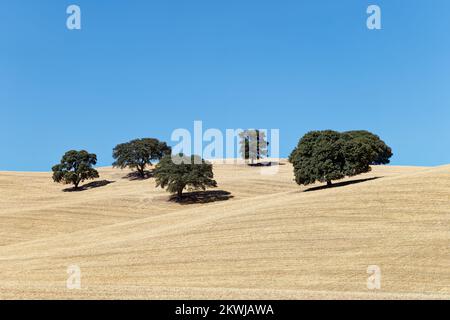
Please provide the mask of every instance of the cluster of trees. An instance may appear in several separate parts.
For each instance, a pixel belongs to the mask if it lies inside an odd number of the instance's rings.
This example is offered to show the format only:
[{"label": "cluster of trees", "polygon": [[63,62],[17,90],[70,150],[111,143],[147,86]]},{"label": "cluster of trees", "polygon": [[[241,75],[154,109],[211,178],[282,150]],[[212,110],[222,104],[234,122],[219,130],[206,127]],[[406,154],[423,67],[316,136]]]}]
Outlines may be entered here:
[{"label": "cluster of trees", "polygon": [[[136,139],[129,142],[117,145],[113,150],[113,157],[115,160],[112,166],[123,169],[127,167],[137,172],[140,177],[144,178],[146,175],[146,167],[152,165],[152,162],[159,161],[153,173],[156,179],[156,185],[167,189],[169,192],[177,194],[177,199],[181,200],[183,190],[186,188],[190,190],[204,190],[208,187],[216,187],[217,183],[213,178],[213,174],[212,165],[197,156],[188,157],[182,154],[178,155],[181,160],[182,164],[176,164],[172,161],[171,148],[164,142],[151,138],[145,138],[143,139]],[[84,150],[78,151],[72,150],[65,153],[60,162],[52,168],[53,174],[53,179],[55,182],[74,185],[74,189],[78,189],[80,183],[86,180],[99,178],[99,172],[93,168],[97,162],[97,156]]]},{"label": "cluster of trees", "polygon": [[[182,154],[178,155],[176,164],[172,161],[171,148],[166,143],[153,138],[145,138],[137,139],[124,143],[118,144],[113,150],[113,166],[121,169],[128,168],[135,170],[140,177],[144,178],[147,174],[146,167],[151,166],[153,162],[158,161],[153,174],[156,179],[156,185],[166,189],[172,193],[176,193],[180,201],[184,189],[195,190],[204,190],[209,187],[216,187],[217,183],[213,178],[212,164],[207,163],[204,159],[196,155],[189,157]],[[78,189],[80,184],[86,180],[99,178],[99,172],[93,168],[97,162],[97,156],[84,150],[79,151],[71,150],[64,155],[59,163],[52,168],[54,182],[74,185],[74,189]],[[259,130],[245,130],[240,134],[241,142],[241,153],[244,160],[253,162],[267,156],[267,149],[269,144],[266,140],[265,133]]]},{"label": "cluster of trees", "polygon": [[342,133],[330,130],[324,131],[311,131],[301,138],[297,146],[292,152],[289,157],[289,161],[293,164],[294,169],[295,181],[301,185],[307,185],[318,181],[327,183],[327,185],[331,185],[333,180],[338,180],[348,176],[353,176],[370,171],[371,165],[388,164],[393,154],[390,147],[376,135],[367,131],[350,131]]},{"label": "cluster of trees", "polygon": [[[331,185],[332,181],[341,179],[347,176],[353,176],[370,171],[371,165],[388,164],[393,154],[391,148],[376,135],[367,131],[354,131],[340,132],[329,130],[323,131],[312,131],[303,136],[296,147],[289,156],[289,162],[293,163],[295,180],[299,185],[307,185],[319,181]],[[152,165],[153,161],[159,161],[153,172],[157,186],[177,195],[177,199],[181,201],[183,190],[204,190],[209,187],[216,187],[217,183],[214,178],[212,165],[197,155],[189,156],[179,154],[175,163],[171,154],[172,150],[166,143],[152,138],[144,138],[131,141],[117,145],[113,150],[114,167],[122,168],[129,168],[136,171],[143,179],[146,175],[146,167]],[[59,183],[72,184],[76,190],[84,180],[99,178],[99,172],[93,168],[97,162],[97,156],[84,150],[80,151],[71,150],[64,155],[59,163],[52,168],[54,181]],[[267,156],[268,144],[264,132],[257,130],[245,130],[240,134],[241,142],[240,152],[243,158],[252,163]]]}]

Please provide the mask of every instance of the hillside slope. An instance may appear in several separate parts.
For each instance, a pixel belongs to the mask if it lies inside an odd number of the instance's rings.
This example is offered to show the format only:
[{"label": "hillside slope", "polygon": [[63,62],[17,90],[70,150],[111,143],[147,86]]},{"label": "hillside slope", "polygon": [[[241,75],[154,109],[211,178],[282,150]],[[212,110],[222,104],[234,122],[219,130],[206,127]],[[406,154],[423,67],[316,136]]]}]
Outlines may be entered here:
[{"label": "hillside slope", "polygon": [[[259,169],[242,166],[216,165],[215,170],[220,190],[230,192],[233,197],[227,200],[201,204],[177,204],[168,201],[165,191],[154,189],[154,180],[134,181],[124,177],[128,172],[107,168],[101,170],[101,179],[112,183],[81,192],[61,192],[62,187],[52,183],[48,173],[0,173],[0,298],[296,298],[450,298],[450,232],[450,167],[425,168],[403,167],[375,167],[371,173],[352,179],[355,183],[307,192],[292,181],[292,167],[285,163],[277,176],[259,175]],[[69,265],[79,265],[82,272],[82,290],[66,290],[66,270]],[[382,290],[375,292],[366,290],[368,265],[378,265],[382,272]]]}]

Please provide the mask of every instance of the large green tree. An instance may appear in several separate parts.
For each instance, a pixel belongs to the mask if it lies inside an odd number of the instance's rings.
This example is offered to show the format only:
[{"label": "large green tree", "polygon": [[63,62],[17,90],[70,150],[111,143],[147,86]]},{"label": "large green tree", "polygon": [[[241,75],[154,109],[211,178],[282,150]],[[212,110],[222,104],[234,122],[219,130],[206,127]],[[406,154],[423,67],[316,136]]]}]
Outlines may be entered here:
[{"label": "large green tree", "polygon": [[250,159],[253,164],[255,160],[259,160],[268,155],[268,147],[269,143],[266,140],[266,136],[264,131],[258,130],[245,130],[239,134],[241,140],[240,143],[240,151],[242,158],[246,161]]},{"label": "large green tree", "polygon": [[80,183],[86,180],[90,179],[94,179],[99,177],[98,173],[93,167],[97,162],[97,158],[95,154],[91,154],[84,150],[80,151],[72,150],[65,153],[60,162],[61,163],[52,167],[53,175],[53,180],[58,183],[70,184],[74,185],[75,189],[78,189]]},{"label": "large green tree", "polygon": [[[349,131],[341,133],[343,136],[365,144],[369,146],[371,150],[370,151],[371,165],[377,165],[386,164],[390,163],[390,159],[393,155],[392,150],[379,136],[365,130],[356,130],[354,131]],[[298,148],[295,148],[291,153],[289,157],[289,162],[293,163],[293,159]]]},{"label": "large green tree", "polygon": [[146,138],[142,139],[136,139],[129,142],[117,145],[113,150],[113,158],[116,160],[113,164],[114,167],[118,167],[122,169],[128,167],[133,170],[136,170],[141,177],[145,177],[145,169],[147,165],[151,165],[153,161],[160,160],[163,156],[171,153],[171,148],[166,143],[153,138]]},{"label": "large green tree", "polygon": [[[340,133],[332,130],[314,131],[308,133],[299,141],[298,145],[290,155],[289,160],[293,164],[294,168],[295,179],[298,184],[305,185],[311,184],[317,181],[324,182],[331,186],[333,180],[338,180],[348,176],[353,176],[370,171],[370,165],[382,160],[381,156],[374,149],[374,140],[364,137],[359,134]],[[383,161],[387,161],[384,157]]]},{"label": "large green tree", "polygon": [[216,187],[217,183],[213,178],[213,174],[212,165],[199,157],[194,155],[189,157],[181,154],[175,156],[177,161],[173,161],[172,156],[168,155],[164,156],[156,166],[154,173],[157,187],[166,188],[168,192],[177,194],[177,199],[179,202],[182,198],[183,189],[187,188],[190,190],[206,190],[207,187]]}]

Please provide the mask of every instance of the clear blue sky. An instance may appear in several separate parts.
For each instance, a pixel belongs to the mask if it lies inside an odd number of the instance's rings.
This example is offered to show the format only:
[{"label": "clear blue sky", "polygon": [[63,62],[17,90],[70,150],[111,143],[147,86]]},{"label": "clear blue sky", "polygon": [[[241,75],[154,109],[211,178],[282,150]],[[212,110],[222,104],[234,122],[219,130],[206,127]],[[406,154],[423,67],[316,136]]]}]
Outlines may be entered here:
[{"label": "clear blue sky", "polygon": [[[0,0],[0,170],[49,170],[68,149],[86,149],[98,155],[99,165],[111,165],[111,149],[118,143],[139,137],[156,137],[169,142],[172,129],[193,127],[193,120],[202,120],[207,128],[280,128],[281,154],[286,157],[302,135],[310,130],[325,129],[343,130],[366,129],[378,134],[394,149],[393,165],[436,165],[450,163],[450,0],[371,0],[294,0],[290,1],[248,0],[141,1],[59,0]],[[75,3],[82,8],[82,31],[69,31],[66,27],[66,7]],[[366,9],[369,4],[378,4],[382,10],[382,31],[369,31],[366,27]]]}]

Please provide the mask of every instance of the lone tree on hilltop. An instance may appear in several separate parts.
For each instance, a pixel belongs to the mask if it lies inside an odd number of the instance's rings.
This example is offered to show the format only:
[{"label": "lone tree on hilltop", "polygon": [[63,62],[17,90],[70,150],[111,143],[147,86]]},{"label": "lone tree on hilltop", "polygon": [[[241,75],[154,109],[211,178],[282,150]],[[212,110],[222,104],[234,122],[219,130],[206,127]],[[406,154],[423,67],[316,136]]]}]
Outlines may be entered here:
[{"label": "lone tree on hilltop", "polygon": [[315,181],[326,182],[329,187],[333,180],[338,180],[348,176],[352,176],[371,171],[370,165],[377,163],[386,163],[392,154],[389,147],[381,148],[381,144],[373,137],[378,137],[368,132],[353,132],[340,133],[335,131],[327,130],[325,131],[313,131],[306,134],[300,141],[289,157],[289,161],[293,164],[295,177],[296,182],[301,185],[306,185],[314,183]]},{"label": "lone tree on hilltop", "polygon": [[79,184],[85,180],[98,178],[99,176],[98,172],[92,166],[96,165],[97,161],[97,158],[95,154],[91,154],[84,150],[80,151],[71,150],[65,153],[61,160],[60,164],[56,165],[52,167],[53,175],[53,180],[58,183],[73,184],[75,189],[78,189]]},{"label": "lone tree on hilltop", "polygon": [[268,155],[268,147],[269,143],[266,140],[266,136],[264,131],[256,130],[245,130],[239,134],[241,140],[240,145],[241,143],[240,151],[242,158],[247,161],[250,159],[252,164],[253,164],[255,160],[259,160]]},{"label": "lone tree on hilltop", "polygon": [[112,167],[118,167],[122,169],[128,167],[133,170],[136,170],[141,178],[145,177],[145,169],[147,165],[151,165],[152,161],[159,160],[164,156],[171,153],[171,148],[165,143],[153,138],[145,138],[143,139],[136,139],[129,142],[117,145],[113,150],[113,157],[115,160]]},{"label": "lone tree on hilltop", "polygon": [[172,156],[168,155],[164,156],[156,166],[154,173],[157,187],[166,188],[168,192],[177,194],[177,201],[181,201],[183,191],[186,187],[190,190],[206,190],[207,187],[217,187],[217,182],[213,178],[213,174],[212,165],[199,157],[194,155],[189,157],[179,153],[177,161],[173,162]]}]

